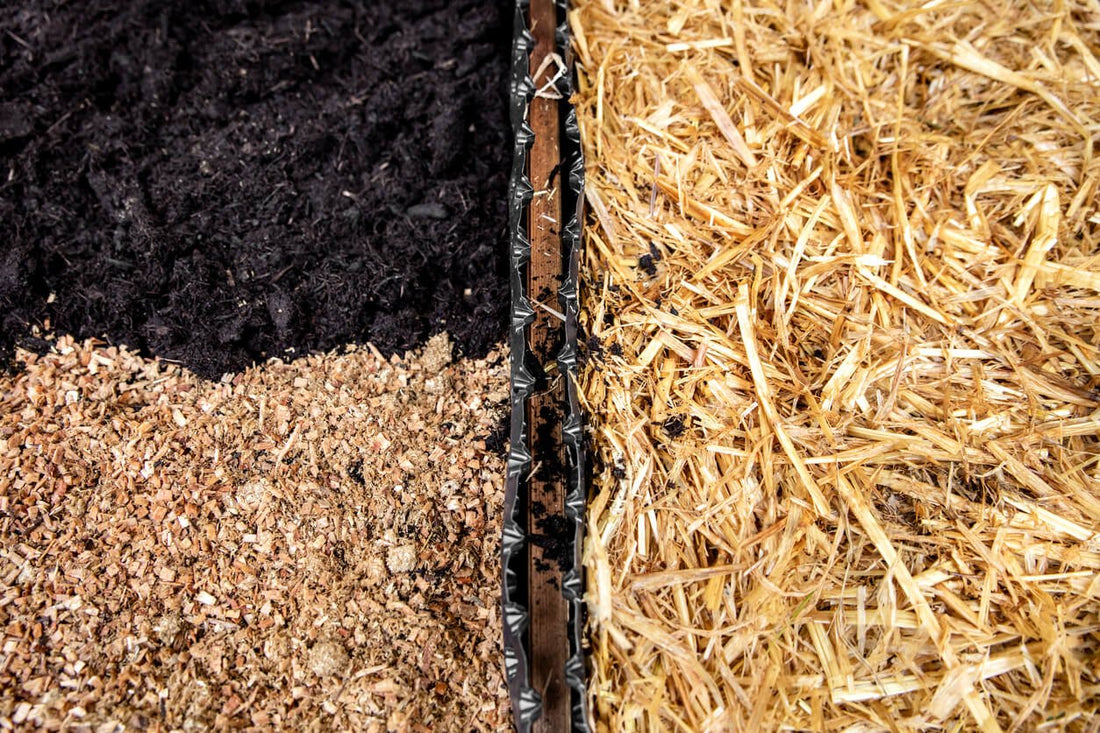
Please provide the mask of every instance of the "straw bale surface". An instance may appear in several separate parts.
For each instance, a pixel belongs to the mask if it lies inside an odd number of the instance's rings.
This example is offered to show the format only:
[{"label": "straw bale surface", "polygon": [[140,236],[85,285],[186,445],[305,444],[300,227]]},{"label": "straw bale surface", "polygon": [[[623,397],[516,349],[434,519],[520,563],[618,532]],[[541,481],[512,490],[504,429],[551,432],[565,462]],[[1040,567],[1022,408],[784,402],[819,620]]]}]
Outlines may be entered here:
[{"label": "straw bale surface", "polygon": [[1100,15],[1095,3],[807,1],[577,0],[570,16],[579,66],[578,112],[588,164],[584,321],[589,364],[582,377],[596,460],[586,548],[593,670],[589,689],[600,730],[732,730],[1095,729],[1100,688],[1100,221],[1095,140],[1100,130]]},{"label": "straw bale surface", "polygon": [[43,357],[21,352],[22,372],[0,377],[0,727],[78,730],[225,730],[497,731],[507,727],[510,714],[500,661],[499,546],[504,464],[495,430],[506,413],[507,363],[499,348],[485,360],[454,361],[445,334],[408,359],[384,359],[368,348],[257,367],[217,383],[203,381],[174,365],[144,360],[126,351],[62,339]]}]

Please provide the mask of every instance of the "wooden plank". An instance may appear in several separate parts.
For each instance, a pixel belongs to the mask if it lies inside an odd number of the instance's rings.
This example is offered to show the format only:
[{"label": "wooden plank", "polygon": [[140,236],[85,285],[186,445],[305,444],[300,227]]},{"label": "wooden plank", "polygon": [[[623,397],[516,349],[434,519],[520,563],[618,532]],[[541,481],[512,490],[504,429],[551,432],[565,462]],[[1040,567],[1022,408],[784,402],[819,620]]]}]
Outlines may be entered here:
[{"label": "wooden plank", "polygon": [[[528,421],[534,469],[529,484],[528,532],[531,539],[529,561],[529,644],[532,686],[543,696],[543,712],[532,730],[542,733],[570,730],[570,692],[563,673],[569,653],[568,626],[569,607],[561,592],[562,571],[559,560],[562,553],[555,530],[561,531],[565,497],[564,454],[561,433],[564,400],[563,387],[553,360],[561,344],[564,323],[548,309],[559,310],[556,296],[563,273],[561,238],[560,114],[558,100],[537,95],[531,102],[528,121],[535,134],[527,171],[536,192],[529,208],[528,230],[531,242],[531,256],[527,276],[527,293],[536,304],[536,315],[528,333],[528,344],[535,358],[547,369],[547,385],[528,400]],[[556,51],[555,30],[557,21],[554,0],[531,0],[529,26],[536,42],[530,57],[530,68],[537,89],[543,87],[558,70],[554,62],[543,65],[545,60]]]}]

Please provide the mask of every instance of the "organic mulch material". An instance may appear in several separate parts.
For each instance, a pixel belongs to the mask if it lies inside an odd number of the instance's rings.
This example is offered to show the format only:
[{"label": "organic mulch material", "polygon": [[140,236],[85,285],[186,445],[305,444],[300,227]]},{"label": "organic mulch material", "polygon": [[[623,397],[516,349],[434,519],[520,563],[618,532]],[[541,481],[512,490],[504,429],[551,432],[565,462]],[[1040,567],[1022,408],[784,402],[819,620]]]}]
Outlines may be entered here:
[{"label": "organic mulch material", "polygon": [[285,1],[257,0],[22,0],[0,3],[0,269],[0,369],[11,359],[14,344],[44,350],[35,328],[100,339],[175,361],[212,380],[272,357],[291,357],[369,341],[387,355],[421,345],[433,334],[447,330],[461,354],[480,358],[504,338],[508,309],[506,195],[511,152],[507,83],[512,4],[506,0]]},{"label": "organic mulch material", "polygon": [[44,728],[190,730],[217,728],[376,730],[501,730],[509,717],[500,661],[499,551],[503,466],[500,431],[507,394],[507,359],[498,348],[484,360],[451,362],[451,345],[443,335],[409,358],[385,360],[368,348],[257,367],[216,384],[201,380],[176,366],[64,338],[43,357],[21,352],[22,372],[0,378],[0,689],[0,726],[32,725]]},{"label": "organic mulch material", "polygon": [[576,101],[588,163],[585,321],[589,363],[582,380],[597,458],[586,548],[592,643],[591,696],[601,730],[1095,729],[1100,698],[1100,220],[1096,200],[1100,169],[1094,143],[1100,124],[1100,14],[1088,3],[722,2],[577,0],[571,13],[580,75]]}]

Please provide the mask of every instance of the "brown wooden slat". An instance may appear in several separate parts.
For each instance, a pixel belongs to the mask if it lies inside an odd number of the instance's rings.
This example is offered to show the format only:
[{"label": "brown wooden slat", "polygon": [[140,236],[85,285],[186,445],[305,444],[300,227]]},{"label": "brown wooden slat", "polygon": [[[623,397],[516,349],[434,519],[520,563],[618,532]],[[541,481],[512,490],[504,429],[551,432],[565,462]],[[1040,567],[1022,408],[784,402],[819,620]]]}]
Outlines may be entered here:
[{"label": "brown wooden slat", "polygon": [[[528,403],[528,421],[534,469],[529,485],[528,533],[530,538],[529,593],[530,624],[529,641],[532,686],[543,696],[543,712],[533,729],[541,733],[570,730],[570,692],[564,678],[564,667],[569,654],[568,625],[568,605],[561,593],[562,570],[558,562],[561,552],[547,552],[546,540],[556,540],[552,517],[564,517],[564,451],[561,437],[563,389],[554,361],[562,333],[562,321],[537,304],[535,319],[528,333],[528,344],[535,358],[547,368],[549,379],[546,389],[531,396]],[[529,123],[534,132],[534,142],[529,154],[528,174],[536,193],[529,208],[530,260],[527,277],[527,293],[532,300],[558,310],[556,294],[562,277],[560,162],[560,124],[558,100],[536,96],[530,106]],[[536,43],[529,58],[532,76],[555,50],[556,9],[553,0],[531,0],[529,22]],[[556,73],[557,65],[552,63],[535,80],[536,89],[541,87]]]}]

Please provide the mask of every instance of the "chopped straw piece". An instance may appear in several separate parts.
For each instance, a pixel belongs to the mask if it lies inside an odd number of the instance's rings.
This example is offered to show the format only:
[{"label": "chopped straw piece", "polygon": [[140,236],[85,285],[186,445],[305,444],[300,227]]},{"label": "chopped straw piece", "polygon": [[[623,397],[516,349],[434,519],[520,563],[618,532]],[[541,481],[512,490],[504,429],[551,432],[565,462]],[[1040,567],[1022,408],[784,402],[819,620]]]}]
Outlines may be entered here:
[{"label": "chopped straw piece", "polygon": [[1100,166],[1092,151],[1100,126],[1100,12],[1082,0],[1050,4],[650,0],[575,0],[570,16],[578,60],[577,108],[588,165],[584,320],[589,354],[581,384],[596,449],[585,559],[589,570],[592,705],[600,730],[1092,729],[1100,704],[1100,215],[1096,203]]}]

